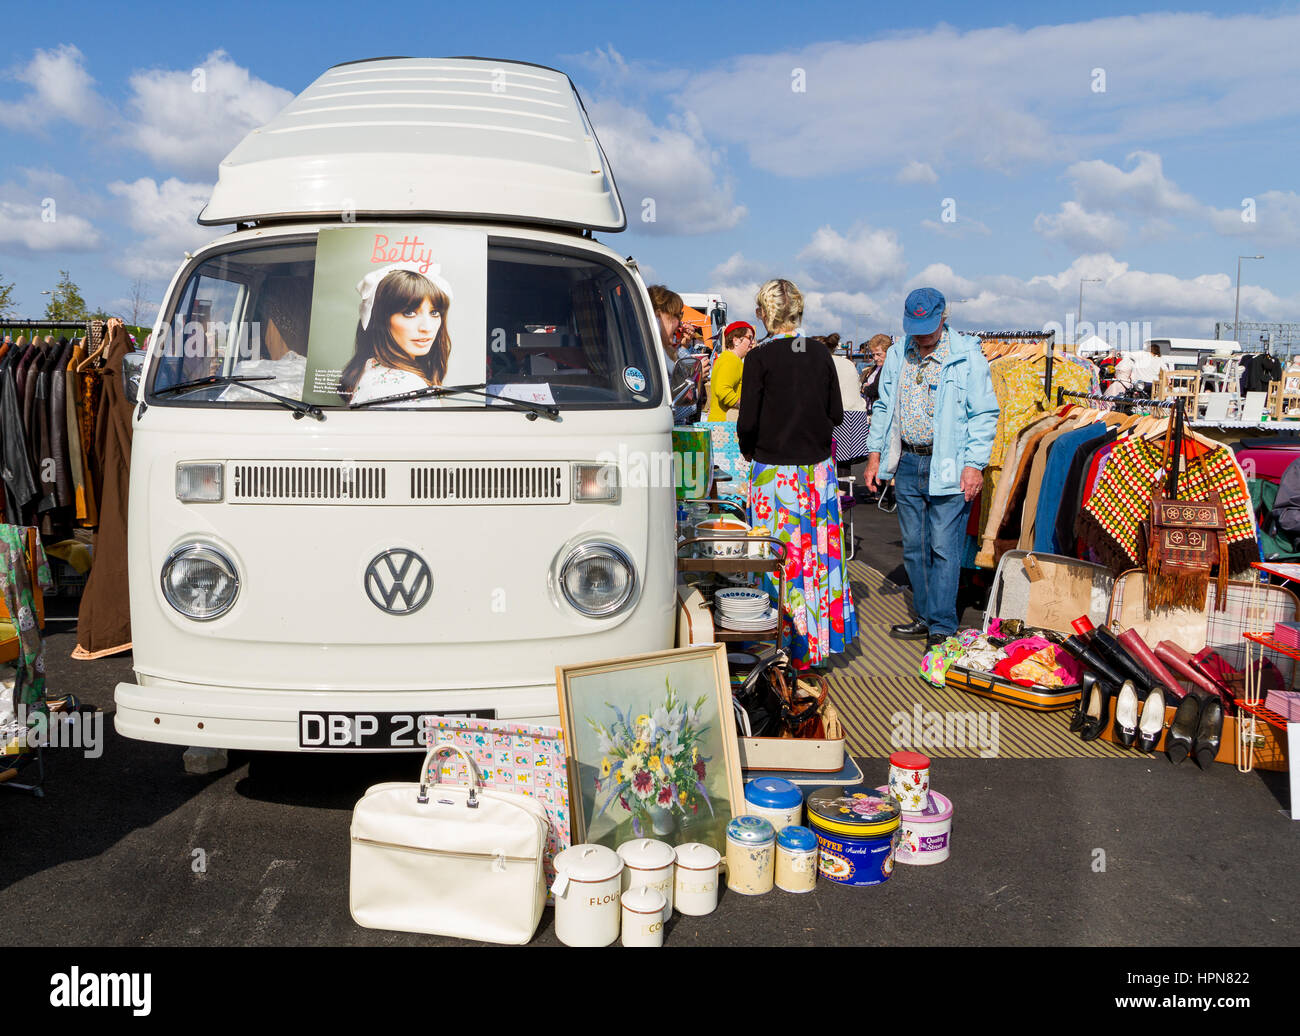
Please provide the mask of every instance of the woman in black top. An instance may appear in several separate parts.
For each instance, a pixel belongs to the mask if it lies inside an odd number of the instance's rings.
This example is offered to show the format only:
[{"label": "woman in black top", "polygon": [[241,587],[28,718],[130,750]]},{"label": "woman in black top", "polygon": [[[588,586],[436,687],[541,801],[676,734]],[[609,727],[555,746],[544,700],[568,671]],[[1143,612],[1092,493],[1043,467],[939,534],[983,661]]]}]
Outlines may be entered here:
[{"label": "woman in black top", "polygon": [[[838,381],[830,353],[824,348],[810,348],[802,333],[803,297],[788,280],[771,280],[759,289],[756,312],[773,337],[745,359],[737,433],[742,455],[751,461],[749,496],[751,525],[765,528],[786,546],[785,599],[781,603],[783,644],[798,668],[829,665],[831,653],[843,651],[856,638],[857,626],[843,556],[839,501],[831,445],[832,430],[844,417]],[[775,597],[776,579],[771,575],[763,577],[768,593]]]}]

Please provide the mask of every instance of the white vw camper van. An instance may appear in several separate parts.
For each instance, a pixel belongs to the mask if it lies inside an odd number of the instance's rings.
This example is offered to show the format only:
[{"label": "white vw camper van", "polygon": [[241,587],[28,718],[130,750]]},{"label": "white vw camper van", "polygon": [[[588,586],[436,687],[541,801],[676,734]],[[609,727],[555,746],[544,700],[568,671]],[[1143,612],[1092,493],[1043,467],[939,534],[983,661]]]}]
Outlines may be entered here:
[{"label": "white vw camper van", "polygon": [[573,85],[565,74],[535,65],[476,59],[392,58],[335,66],[230,153],[199,222],[232,230],[185,260],[170,285],[147,356],[135,413],[128,550],[135,681],[116,687],[117,730],[127,737],[174,744],[278,751],[419,749],[423,716],[452,714],[558,722],[554,666],[672,647],[674,513],[672,480],[646,477],[671,450],[667,373],[647,293],[635,266],[592,236],[625,228],[625,216],[611,170]]}]

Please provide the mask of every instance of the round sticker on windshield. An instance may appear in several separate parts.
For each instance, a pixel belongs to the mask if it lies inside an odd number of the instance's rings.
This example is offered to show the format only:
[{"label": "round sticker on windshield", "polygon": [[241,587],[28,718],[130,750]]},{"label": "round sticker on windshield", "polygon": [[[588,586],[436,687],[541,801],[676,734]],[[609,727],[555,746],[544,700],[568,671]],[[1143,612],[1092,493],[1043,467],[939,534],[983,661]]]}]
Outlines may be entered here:
[{"label": "round sticker on windshield", "polygon": [[639,393],[644,391],[646,387],[646,379],[643,373],[637,367],[626,367],[623,373],[624,382],[630,390],[635,393]]}]

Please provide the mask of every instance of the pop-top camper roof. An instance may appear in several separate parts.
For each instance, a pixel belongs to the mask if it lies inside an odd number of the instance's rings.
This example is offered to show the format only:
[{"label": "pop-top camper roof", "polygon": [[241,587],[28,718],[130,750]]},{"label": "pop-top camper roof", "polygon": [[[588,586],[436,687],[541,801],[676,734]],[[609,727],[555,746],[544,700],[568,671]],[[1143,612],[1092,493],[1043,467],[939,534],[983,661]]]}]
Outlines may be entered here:
[{"label": "pop-top camper roof", "polygon": [[574,86],[565,73],[531,64],[474,58],[382,58],[339,65],[328,70],[264,126],[249,133],[220,165],[218,182],[198,221],[205,225],[292,218],[422,216],[537,223],[606,231],[624,230],[626,218],[611,170]]}]

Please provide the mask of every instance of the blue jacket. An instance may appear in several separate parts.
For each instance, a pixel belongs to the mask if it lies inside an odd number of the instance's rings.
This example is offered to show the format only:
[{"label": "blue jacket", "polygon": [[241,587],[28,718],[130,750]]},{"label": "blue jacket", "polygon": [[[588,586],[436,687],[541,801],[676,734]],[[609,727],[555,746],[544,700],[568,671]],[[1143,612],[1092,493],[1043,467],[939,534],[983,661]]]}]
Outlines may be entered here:
[{"label": "blue jacket", "polygon": [[[977,338],[948,330],[950,355],[942,367],[935,402],[934,450],[930,470],[930,495],[948,495],[960,492],[961,473],[965,466],[983,470],[989,462],[1000,408],[993,389],[989,366],[983,355]],[[902,450],[901,423],[894,420],[899,378],[905,350],[911,341],[910,336],[888,350],[879,381],[880,396],[873,406],[867,452],[881,454],[879,478],[893,479]]]}]

